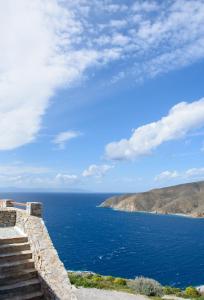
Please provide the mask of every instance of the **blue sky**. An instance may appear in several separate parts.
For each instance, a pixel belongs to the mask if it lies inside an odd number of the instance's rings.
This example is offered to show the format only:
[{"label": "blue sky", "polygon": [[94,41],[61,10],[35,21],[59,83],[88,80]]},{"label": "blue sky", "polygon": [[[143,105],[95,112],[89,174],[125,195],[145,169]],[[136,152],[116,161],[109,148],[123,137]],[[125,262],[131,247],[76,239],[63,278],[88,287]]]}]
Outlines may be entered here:
[{"label": "blue sky", "polygon": [[203,89],[204,67],[204,0],[188,1],[177,0],[167,1],[93,1],[92,6],[87,0],[69,1],[46,0],[42,3],[37,0],[29,4],[24,0],[17,0],[14,4],[11,0],[1,4],[0,12],[4,25],[0,30],[2,38],[0,44],[3,53],[0,62],[0,187],[13,186],[21,188],[71,189],[99,192],[133,192],[142,191],[152,188],[204,179],[204,93]]}]

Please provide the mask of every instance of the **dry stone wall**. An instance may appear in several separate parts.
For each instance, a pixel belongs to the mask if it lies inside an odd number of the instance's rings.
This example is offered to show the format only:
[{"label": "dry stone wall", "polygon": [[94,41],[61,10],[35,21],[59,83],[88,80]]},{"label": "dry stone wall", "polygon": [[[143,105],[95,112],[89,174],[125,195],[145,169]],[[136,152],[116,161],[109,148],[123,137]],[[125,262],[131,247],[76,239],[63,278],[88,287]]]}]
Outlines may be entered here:
[{"label": "dry stone wall", "polygon": [[[42,207],[41,203],[27,203],[26,210],[15,208],[9,207],[5,208],[6,205],[11,206],[10,201],[5,201],[2,209],[0,205],[0,225],[8,221],[10,215],[10,222],[11,226],[15,226],[21,230],[28,238],[31,248],[35,265],[35,267],[38,272],[41,283],[42,289],[47,300],[77,300],[72,287],[68,278],[67,272],[63,264],[60,260],[56,250],[53,245],[50,237],[46,227],[42,218],[41,219],[42,211]],[[2,220],[1,217],[1,211],[2,213]]]},{"label": "dry stone wall", "polygon": [[3,209],[4,210],[0,210],[0,227],[6,227],[15,226],[16,220],[16,212],[15,210],[11,210]]},{"label": "dry stone wall", "polygon": [[42,219],[38,217],[29,215],[26,211],[21,210],[17,210],[16,219],[16,226],[22,230],[28,237],[31,247],[36,268],[39,274],[40,279],[42,284],[43,291],[47,299],[64,300],[73,300],[77,299],[74,294],[65,269],[63,263],[61,262],[49,236],[48,232],[44,223]]}]

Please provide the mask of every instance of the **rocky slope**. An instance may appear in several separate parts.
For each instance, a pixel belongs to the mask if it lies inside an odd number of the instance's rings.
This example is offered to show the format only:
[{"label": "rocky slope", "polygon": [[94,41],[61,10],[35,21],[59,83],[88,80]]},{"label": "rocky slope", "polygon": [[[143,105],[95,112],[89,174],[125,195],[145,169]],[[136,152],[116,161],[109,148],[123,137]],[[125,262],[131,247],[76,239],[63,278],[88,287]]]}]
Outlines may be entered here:
[{"label": "rocky slope", "polygon": [[128,194],[120,196],[116,196],[108,199],[99,206],[112,208],[118,210],[134,212],[137,211],[141,211],[158,213],[167,214],[181,214],[190,215],[196,217],[204,217],[204,181],[200,182],[197,182],[178,185],[164,188],[156,189],[151,190],[147,192],[132,194]]}]

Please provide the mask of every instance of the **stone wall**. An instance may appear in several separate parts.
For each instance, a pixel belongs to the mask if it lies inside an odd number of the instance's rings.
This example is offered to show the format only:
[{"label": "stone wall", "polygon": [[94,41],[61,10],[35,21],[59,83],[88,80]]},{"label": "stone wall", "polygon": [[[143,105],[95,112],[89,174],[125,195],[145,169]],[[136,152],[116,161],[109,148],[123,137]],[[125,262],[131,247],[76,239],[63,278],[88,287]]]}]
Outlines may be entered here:
[{"label": "stone wall", "polygon": [[16,212],[15,210],[11,210],[3,209],[4,210],[0,210],[0,227],[4,227],[15,226],[16,220]]},{"label": "stone wall", "polygon": [[36,268],[39,274],[40,279],[42,284],[43,291],[47,299],[64,300],[73,300],[77,299],[74,294],[65,269],[63,263],[61,262],[49,236],[48,232],[42,218],[30,215],[25,211],[16,209],[16,226],[22,230],[28,237],[31,247]]},{"label": "stone wall", "polygon": [[[68,278],[67,272],[63,264],[60,260],[56,250],[53,245],[50,237],[46,227],[42,218],[41,219],[42,211],[42,207],[41,203],[27,203],[26,210],[15,208],[9,207],[1,209],[0,214],[2,211],[5,217],[7,212],[12,216],[12,225],[14,225],[22,231],[28,238],[31,248],[35,265],[36,270],[38,271],[39,277],[41,281],[42,289],[47,300],[77,300],[72,287]],[[11,206],[10,201],[6,200],[4,203],[3,207],[7,206]],[[15,218],[13,217],[15,214]]]}]

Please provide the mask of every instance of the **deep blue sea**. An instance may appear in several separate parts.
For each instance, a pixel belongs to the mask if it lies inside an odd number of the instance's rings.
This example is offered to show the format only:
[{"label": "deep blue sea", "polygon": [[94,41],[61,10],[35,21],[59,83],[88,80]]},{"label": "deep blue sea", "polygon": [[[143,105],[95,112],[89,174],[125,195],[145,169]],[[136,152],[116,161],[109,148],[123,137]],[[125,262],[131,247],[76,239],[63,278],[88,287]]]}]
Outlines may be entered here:
[{"label": "deep blue sea", "polygon": [[204,284],[204,219],[194,219],[182,217],[147,214],[145,213],[130,213],[114,211],[96,207],[111,194],[90,194],[36,193],[9,194],[3,193],[1,197],[11,198],[22,201],[41,201],[44,205],[44,218],[50,234],[61,259],[68,270],[90,270],[101,274],[132,278],[141,275],[155,279],[164,284],[179,286],[184,287],[188,285],[197,285]]}]

